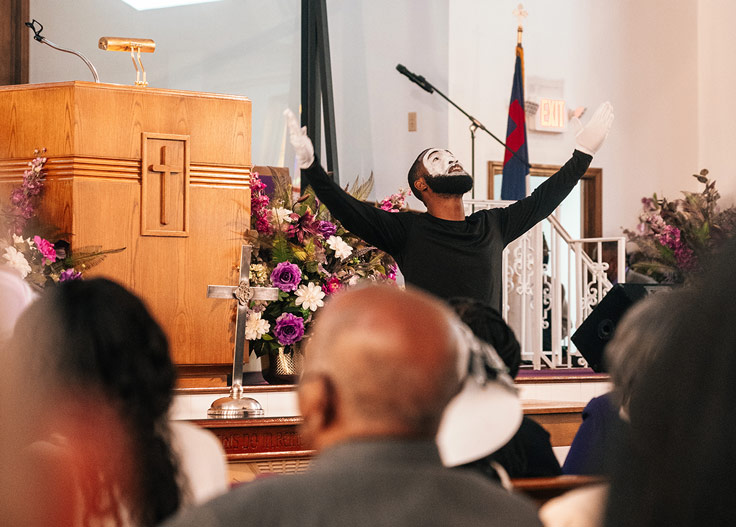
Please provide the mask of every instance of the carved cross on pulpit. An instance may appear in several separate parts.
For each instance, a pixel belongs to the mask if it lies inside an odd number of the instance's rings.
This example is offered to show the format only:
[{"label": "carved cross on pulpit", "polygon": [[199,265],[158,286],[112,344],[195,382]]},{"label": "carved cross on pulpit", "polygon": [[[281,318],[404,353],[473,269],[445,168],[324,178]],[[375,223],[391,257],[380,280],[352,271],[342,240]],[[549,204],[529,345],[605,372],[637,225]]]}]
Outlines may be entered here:
[{"label": "carved cross on pulpit", "polygon": [[224,298],[237,300],[236,328],[233,365],[232,384],[230,396],[219,399],[213,402],[208,412],[208,416],[216,418],[242,418],[263,415],[263,411],[260,404],[252,398],[243,397],[242,381],[243,371],[244,350],[246,341],[245,333],[248,305],[251,300],[273,301],[278,299],[278,288],[272,287],[250,287],[249,278],[252,247],[248,245],[242,245],[241,252],[239,278],[239,286],[208,285],[207,298]]},{"label": "carved cross on pulpit", "polygon": [[167,177],[180,172],[182,168],[175,166],[170,166],[166,164],[166,146],[161,146],[160,151],[160,164],[151,164],[149,170],[153,172],[157,172],[161,173],[160,180],[160,223],[164,225],[168,225],[168,220],[166,212],[166,185]]}]

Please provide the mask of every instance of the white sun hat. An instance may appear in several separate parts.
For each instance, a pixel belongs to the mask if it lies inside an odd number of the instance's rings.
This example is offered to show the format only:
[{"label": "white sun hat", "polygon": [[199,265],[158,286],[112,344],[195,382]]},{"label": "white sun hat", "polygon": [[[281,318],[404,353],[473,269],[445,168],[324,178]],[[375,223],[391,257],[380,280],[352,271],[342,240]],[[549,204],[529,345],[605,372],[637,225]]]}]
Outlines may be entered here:
[{"label": "white sun hat", "polygon": [[467,326],[457,319],[455,324],[460,344],[458,354],[458,372],[462,388],[446,407],[436,439],[442,461],[445,466],[456,466],[480,459],[496,451],[510,440],[519,428],[522,418],[522,407],[512,378],[508,375],[506,366],[493,347],[477,338]]}]

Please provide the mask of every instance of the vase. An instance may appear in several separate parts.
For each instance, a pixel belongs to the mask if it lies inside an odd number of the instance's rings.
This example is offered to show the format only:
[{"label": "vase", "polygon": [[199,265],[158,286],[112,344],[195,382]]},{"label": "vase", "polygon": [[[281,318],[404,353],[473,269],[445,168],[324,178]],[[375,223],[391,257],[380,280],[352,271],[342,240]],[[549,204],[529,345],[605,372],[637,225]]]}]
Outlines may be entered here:
[{"label": "vase", "polygon": [[287,346],[279,347],[277,351],[268,353],[261,358],[263,367],[262,371],[264,379],[270,384],[296,384],[302,372],[303,364],[303,354],[299,346]]}]

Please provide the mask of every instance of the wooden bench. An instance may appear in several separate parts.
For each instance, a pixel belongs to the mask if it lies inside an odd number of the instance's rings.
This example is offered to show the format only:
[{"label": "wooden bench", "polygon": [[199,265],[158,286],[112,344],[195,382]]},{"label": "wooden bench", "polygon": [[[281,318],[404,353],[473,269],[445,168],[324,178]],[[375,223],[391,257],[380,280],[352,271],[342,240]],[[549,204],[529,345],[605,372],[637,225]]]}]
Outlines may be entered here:
[{"label": "wooden bench", "polygon": [[571,445],[573,439],[582,421],[582,414],[585,404],[577,402],[542,401],[528,400],[522,402],[524,414],[537,422],[549,432],[552,447]]},{"label": "wooden bench", "polygon": [[[211,431],[221,440],[226,453],[232,482],[240,482],[252,480],[257,474],[269,472],[291,473],[305,470],[314,452],[304,444],[298,432],[298,426],[302,421],[302,417],[278,417],[272,418],[230,419],[225,420],[213,419],[198,419],[191,422]],[[570,444],[581,421],[582,404],[539,401],[526,401],[523,406],[525,415],[529,416],[543,426],[550,434],[552,446],[566,446]]]},{"label": "wooden bench", "polygon": [[600,476],[576,475],[562,475],[562,476],[538,478],[517,478],[510,480],[515,491],[525,495],[535,501],[539,507],[549,500],[574,489],[594,484],[604,483],[606,479]]}]

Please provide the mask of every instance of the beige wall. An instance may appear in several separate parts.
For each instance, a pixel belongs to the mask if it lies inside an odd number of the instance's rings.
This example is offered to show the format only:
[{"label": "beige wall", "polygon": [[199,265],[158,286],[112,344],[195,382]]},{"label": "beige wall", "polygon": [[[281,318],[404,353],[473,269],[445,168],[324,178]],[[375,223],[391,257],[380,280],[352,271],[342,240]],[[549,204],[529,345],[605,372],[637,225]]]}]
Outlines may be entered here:
[{"label": "beige wall", "polygon": [[717,187],[722,194],[724,203],[736,203],[736,171],[733,166],[736,160],[734,153],[736,142],[736,105],[734,99],[736,80],[736,35],[732,29],[736,18],[736,2],[729,0],[700,0],[698,8],[698,88],[699,110],[699,166],[710,169],[710,176],[717,181]]},{"label": "beige wall", "polygon": [[[608,98],[615,105],[616,121],[608,141],[593,163],[604,170],[604,235],[616,235],[636,223],[640,197],[654,193],[675,196],[683,189],[699,189],[691,174],[707,166],[727,201],[736,200],[736,180],[729,171],[730,147],[736,137],[736,110],[728,97],[736,78],[736,40],[730,27],[736,16],[736,2],[721,0],[525,0],[528,16],[524,36],[526,76],[563,80],[568,104],[592,109]],[[398,62],[427,78],[503,138],[505,133],[516,38],[515,0],[373,0],[328,0],[340,167],[343,184],[374,172],[379,199],[405,184],[405,172],[418,151],[427,146],[447,144],[469,166],[470,150],[467,120],[437,96],[421,91],[393,69]],[[97,51],[96,40],[102,33],[153,36],[160,44],[155,56],[145,56],[153,86],[246,94],[253,99],[254,162],[261,164],[280,163],[285,138],[280,110],[286,105],[296,107],[299,98],[298,3],[293,0],[231,0],[180,9],[136,13],[117,0],[76,0],[72,6],[52,0],[31,0],[31,15],[45,23],[48,39],[84,51],[98,66],[103,80],[129,83],[133,69],[124,55]],[[90,78],[80,61],[31,42],[31,82]],[[534,163],[564,163],[574,146],[574,132],[562,134],[530,134],[530,156]],[[476,142],[477,195],[485,195],[485,161],[502,159],[502,148],[481,133]],[[418,112],[418,132],[406,131],[407,112]]]},{"label": "beige wall", "polygon": [[[620,235],[621,228],[635,226],[641,197],[653,193],[675,195],[683,188],[696,188],[690,175],[700,167],[698,156],[698,4],[696,0],[669,1],[665,0],[634,1],[574,0],[560,1],[528,0],[523,3],[529,13],[524,32],[525,68],[527,79],[532,76],[564,80],[566,101],[573,106],[588,106],[584,122],[600,102],[610,100],[615,107],[616,120],[608,141],[592,163],[604,171],[603,235]],[[498,135],[505,136],[506,123],[516,40],[515,19],[511,13],[518,1],[480,2],[472,0],[451,1],[450,92]],[[529,133],[529,151],[532,163],[561,164],[568,158],[574,145],[574,132],[569,130],[564,134]],[[451,111],[449,118],[451,148],[464,159],[471,158],[466,119]],[[476,166],[486,159],[502,160],[502,148],[488,138],[478,136],[476,147]]]}]

